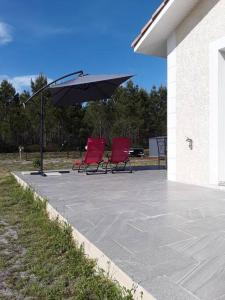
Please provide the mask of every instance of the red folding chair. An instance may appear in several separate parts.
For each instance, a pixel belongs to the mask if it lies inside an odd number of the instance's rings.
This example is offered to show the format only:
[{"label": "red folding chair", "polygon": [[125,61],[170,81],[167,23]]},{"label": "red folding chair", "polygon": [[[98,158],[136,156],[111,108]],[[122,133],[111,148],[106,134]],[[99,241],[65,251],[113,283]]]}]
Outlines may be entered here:
[{"label": "red folding chair", "polygon": [[[110,157],[108,157],[108,160],[104,162],[105,164],[106,172],[106,174],[108,170],[108,166],[110,166],[110,169],[112,173],[116,172],[117,171],[126,171],[126,167],[128,163],[130,164],[129,152],[131,145],[131,140],[128,138],[114,138],[112,141],[112,152]],[[131,164],[128,172],[132,173]]]},{"label": "red folding chair", "polygon": [[[73,170],[78,170],[78,172],[86,172],[86,174],[89,174],[94,172],[98,172],[100,166],[103,161],[103,158],[105,146],[105,139],[99,138],[88,138],[87,146],[87,150],[83,159],[81,160],[75,160],[72,167]],[[92,165],[97,165],[97,169],[87,169]]]}]

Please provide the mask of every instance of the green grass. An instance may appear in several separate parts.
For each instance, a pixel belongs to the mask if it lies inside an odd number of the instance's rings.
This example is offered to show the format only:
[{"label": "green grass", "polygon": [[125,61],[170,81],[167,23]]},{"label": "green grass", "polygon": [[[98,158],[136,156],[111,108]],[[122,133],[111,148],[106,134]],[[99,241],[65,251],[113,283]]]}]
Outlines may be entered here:
[{"label": "green grass", "polygon": [[7,238],[7,244],[2,243],[0,247],[0,273],[6,274],[2,279],[10,290],[13,296],[8,298],[3,293],[1,298],[1,288],[0,291],[0,299],[14,299],[19,296],[23,298],[30,297],[33,299],[49,299],[104,300],[133,300],[133,291],[126,290],[117,283],[112,281],[103,271],[98,269],[95,261],[87,258],[82,248],[75,244],[72,238],[70,226],[60,226],[57,221],[50,221],[45,210],[45,204],[39,200],[35,201],[30,191],[25,191],[17,185],[13,177],[3,172],[0,182],[0,238]]},{"label": "green grass", "polygon": [[[28,157],[27,161],[24,156],[21,162],[17,153],[9,153],[11,154],[0,153],[0,176],[3,171],[11,172],[9,171],[26,171],[38,169],[33,166],[34,161],[40,157],[39,153],[28,153]],[[68,157],[67,152],[54,152],[50,153],[44,153],[44,167],[46,170],[63,169],[71,169],[74,158],[80,158],[80,152],[70,152]],[[157,159],[151,158],[147,157],[141,158],[131,158],[131,166],[152,166],[157,165]]]}]

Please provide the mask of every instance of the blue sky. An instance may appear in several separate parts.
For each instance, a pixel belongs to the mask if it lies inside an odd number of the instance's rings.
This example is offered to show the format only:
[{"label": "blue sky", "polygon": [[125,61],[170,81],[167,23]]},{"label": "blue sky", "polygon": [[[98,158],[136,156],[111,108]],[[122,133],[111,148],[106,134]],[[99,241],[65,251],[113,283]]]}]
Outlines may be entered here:
[{"label": "blue sky", "polygon": [[135,54],[130,46],[132,41],[151,16],[154,11],[163,0],[53,0],[0,0],[0,81],[4,78],[12,81],[18,90],[25,88],[30,81],[30,77],[42,73],[53,79],[72,71],[81,69],[90,74],[96,74],[131,73],[136,74],[134,81],[140,86],[150,90],[153,85],[166,85],[166,63],[164,59]]}]

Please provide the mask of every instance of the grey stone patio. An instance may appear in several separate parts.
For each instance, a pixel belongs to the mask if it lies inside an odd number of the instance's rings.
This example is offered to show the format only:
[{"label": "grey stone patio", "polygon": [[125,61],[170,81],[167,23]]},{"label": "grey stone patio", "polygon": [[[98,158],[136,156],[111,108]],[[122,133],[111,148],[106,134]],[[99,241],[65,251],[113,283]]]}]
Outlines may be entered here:
[{"label": "grey stone patio", "polygon": [[47,197],[51,205],[67,219],[69,223],[73,226],[110,258],[124,271],[158,300],[190,300],[194,299],[211,300],[225,300],[225,192],[194,186],[175,183],[166,181],[166,171],[146,170],[135,172],[131,174],[113,174],[88,176],[74,172],[60,176],[43,177],[17,174],[30,185],[42,196]]}]

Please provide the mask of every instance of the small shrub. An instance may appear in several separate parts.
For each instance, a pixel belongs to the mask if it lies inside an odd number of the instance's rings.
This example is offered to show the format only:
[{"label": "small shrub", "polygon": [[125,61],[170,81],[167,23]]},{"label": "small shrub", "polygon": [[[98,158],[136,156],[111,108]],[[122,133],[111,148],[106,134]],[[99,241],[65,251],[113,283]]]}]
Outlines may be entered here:
[{"label": "small shrub", "polygon": [[40,159],[37,158],[33,160],[33,167],[36,168],[40,168],[41,164]]}]

